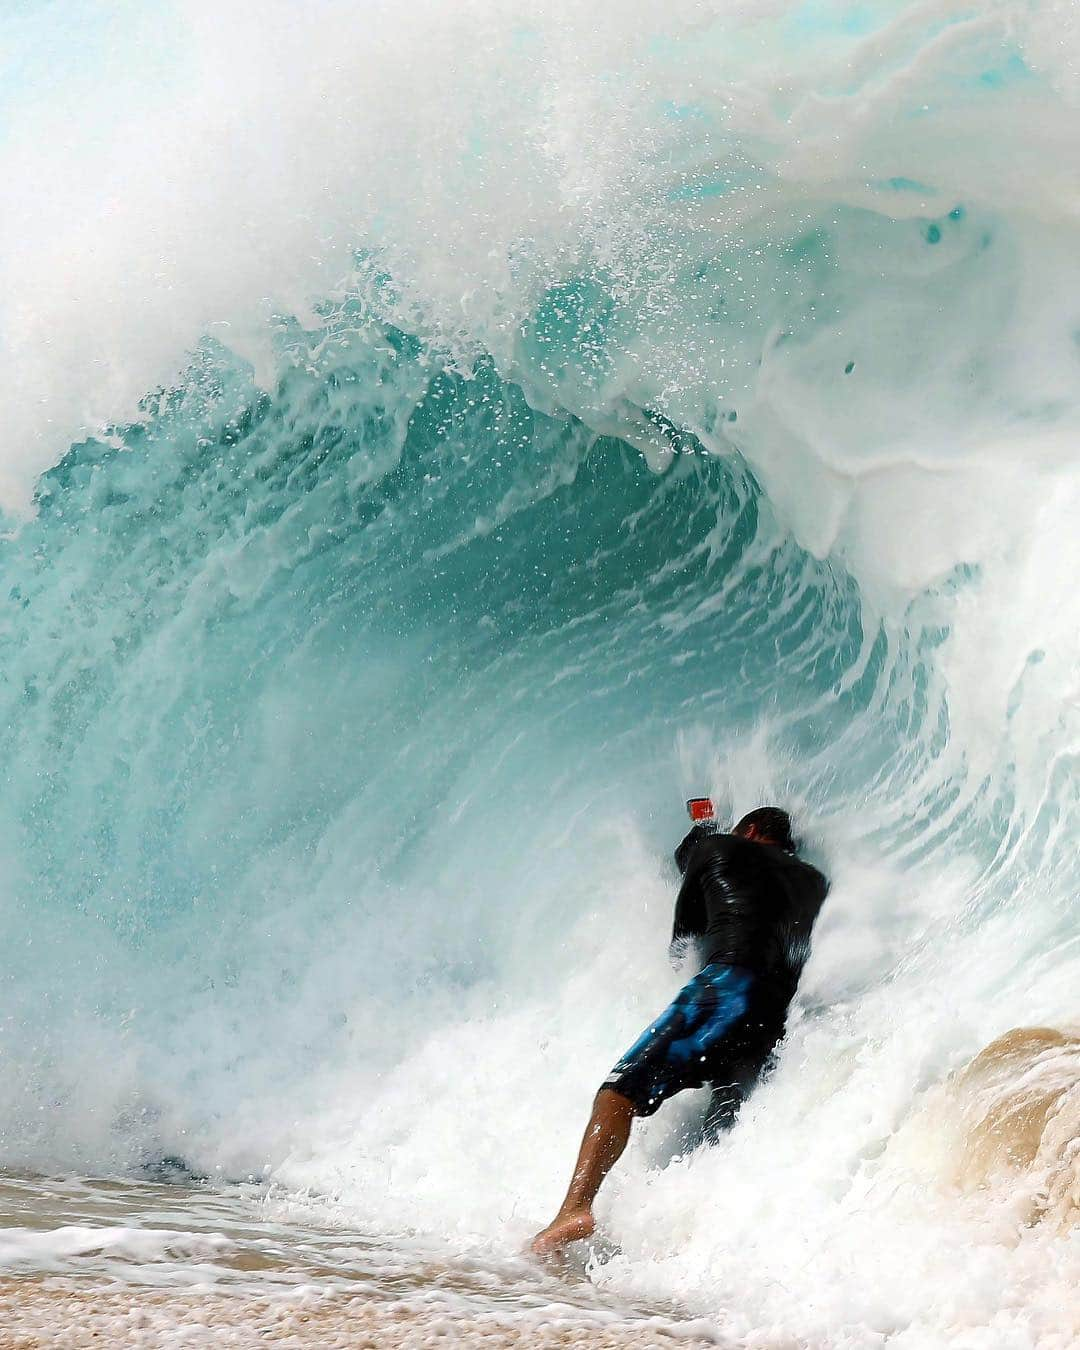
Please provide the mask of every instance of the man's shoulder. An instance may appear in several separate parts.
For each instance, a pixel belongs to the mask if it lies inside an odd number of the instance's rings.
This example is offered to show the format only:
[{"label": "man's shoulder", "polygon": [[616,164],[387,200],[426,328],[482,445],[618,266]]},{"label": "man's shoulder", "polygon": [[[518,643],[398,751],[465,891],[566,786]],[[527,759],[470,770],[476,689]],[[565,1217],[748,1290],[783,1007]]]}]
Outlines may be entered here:
[{"label": "man's shoulder", "polygon": [[742,836],[699,825],[694,826],[676,850],[675,858],[683,874],[693,865],[695,871],[703,862],[728,867],[735,873],[764,882],[770,872],[779,879],[778,873],[797,880],[797,885],[804,895],[813,894],[820,905],[828,892],[829,882],[818,869],[795,853],[789,853],[777,847],[746,839]]},{"label": "man's shoulder", "polygon": [[820,870],[809,862],[795,854],[785,855],[788,864],[795,869],[803,885],[808,892],[812,892],[820,904],[825,898],[829,889],[829,881]]},{"label": "man's shoulder", "polygon": [[704,853],[729,855],[737,852],[747,845],[748,841],[734,834],[712,829],[702,834],[697,842],[697,847]]},{"label": "man's shoulder", "polygon": [[716,840],[734,837],[721,834],[715,826],[705,823],[697,823],[690,830],[675,850],[674,857],[680,872],[685,873],[693,857],[702,853],[707,849],[711,852]]},{"label": "man's shoulder", "polygon": [[740,875],[749,867],[757,870],[755,865],[758,861],[752,851],[756,846],[739,835],[715,831],[703,837],[693,852],[695,861],[708,866],[711,872],[723,871],[735,875]]},{"label": "man's shoulder", "polygon": [[[715,829],[703,830],[697,825],[679,847],[698,856],[719,857],[736,861],[744,859],[756,865],[760,864],[763,858],[762,845],[740,835]],[[784,855],[770,848],[769,853],[775,852],[785,859],[793,855]]]}]

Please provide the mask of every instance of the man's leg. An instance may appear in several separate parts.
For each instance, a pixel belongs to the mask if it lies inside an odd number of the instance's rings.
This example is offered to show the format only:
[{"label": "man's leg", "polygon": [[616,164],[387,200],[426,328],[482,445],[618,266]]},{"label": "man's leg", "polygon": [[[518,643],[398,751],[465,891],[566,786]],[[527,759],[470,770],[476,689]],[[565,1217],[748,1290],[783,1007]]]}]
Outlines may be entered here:
[{"label": "man's leg", "polygon": [[737,1083],[713,1085],[709,1104],[701,1128],[701,1143],[706,1144],[715,1144],[722,1133],[732,1128],[746,1095]]},{"label": "man's leg", "polygon": [[633,1103],[616,1091],[602,1087],[596,1096],[592,1114],[584,1135],[569,1189],[558,1213],[552,1223],[534,1238],[530,1248],[538,1255],[546,1255],[576,1240],[590,1236],[595,1228],[592,1206],[603,1180],[626,1148],[635,1111]]},{"label": "man's leg", "polygon": [[732,1128],[743,1104],[764,1076],[769,1073],[775,1064],[775,1050],[783,1035],[784,1025],[773,1020],[765,1023],[754,1021],[743,1031],[743,1044],[738,1052],[724,1068],[723,1077],[714,1077],[710,1103],[703,1126],[702,1143],[715,1144],[721,1133]]},{"label": "man's leg", "polygon": [[[704,1024],[714,1022],[718,1003],[712,987],[732,978],[708,968],[694,977],[619,1060],[597,1094],[567,1195],[554,1221],[533,1240],[532,1250],[542,1256],[594,1232],[592,1205],[602,1181],[626,1148],[634,1115],[650,1115],[668,1097],[688,1086],[701,1084],[704,1076],[698,1069],[708,1045],[697,1043]],[[738,1007],[721,1007],[722,1026],[744,1011],[740,982],[750,978],[741,974],[737,980]],[[697,996],[703,987],[709,997],[701,1004]]]}]

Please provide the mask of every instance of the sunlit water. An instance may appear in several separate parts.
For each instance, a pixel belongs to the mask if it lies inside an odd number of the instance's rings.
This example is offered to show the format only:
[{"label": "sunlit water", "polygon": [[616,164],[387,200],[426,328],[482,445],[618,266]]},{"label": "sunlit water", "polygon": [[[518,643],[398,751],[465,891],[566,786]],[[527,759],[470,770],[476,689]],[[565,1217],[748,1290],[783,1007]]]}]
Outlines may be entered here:
[{"label": "sunlit water", "polygon": [[[422,1284],[482,1315],[571,1305],[575,1318],[687,1315],[742,1346],[910,1350],[1065,1350],[1080,1334],[1070,1137],[1035,1141],[1021,1167],[999,1149],[970,1185],[970,1133],[940,1106],[947,1077],[1009,1028],[1074,1023],[1078,1013],[1080,506],[1080,12],[1070,0],[689,0],[446,4],[271,0],[9,4],[0,15],[0,509],[0,1165],[23,1177],[128,1177],[132,1183],[9,1182],[9,1206],[73,1237],[15,1235],[9,1289],[155,1290],[154,1337],[209,1302],[356,1286],[371,1310]],[[706,791],[726,818],[771,799],[791,808],[808,854],[833,880],[776,1072],[715,1149],[687,1151],[696,1103],[679,1101],[638,1130],[598,1203],[603,1259],[569,1281],[523,1265],[517,1253],[557,1205],[596,1083],[680,985],[665,958],[685,797]],[[999,1105],[1045,1064],[999,1064]],[[147,1190],[167,1160],[213,1183]],[[76,1328],[73,1303],[33,1312]]]}]

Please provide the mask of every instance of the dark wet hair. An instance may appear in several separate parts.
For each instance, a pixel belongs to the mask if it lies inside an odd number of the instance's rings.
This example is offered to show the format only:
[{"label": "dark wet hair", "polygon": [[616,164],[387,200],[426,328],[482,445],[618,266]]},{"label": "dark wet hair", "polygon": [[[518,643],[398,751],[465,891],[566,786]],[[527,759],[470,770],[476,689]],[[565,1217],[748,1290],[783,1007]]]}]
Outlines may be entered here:
[{"label": "dark wet hair", "polygon": [[735,827],[734,834],[745,834],[748,828],[753,826],[760,835],[790,852],[795,852],[796,842],[791,833],[791,820],[788,812],[776,807],[761,807],[745,815]]}]

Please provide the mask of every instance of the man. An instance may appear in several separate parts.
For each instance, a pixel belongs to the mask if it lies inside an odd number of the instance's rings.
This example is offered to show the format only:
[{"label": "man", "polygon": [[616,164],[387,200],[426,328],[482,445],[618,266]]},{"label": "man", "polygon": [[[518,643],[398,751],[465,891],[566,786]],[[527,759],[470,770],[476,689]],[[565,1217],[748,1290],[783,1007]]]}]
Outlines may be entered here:
[{"label": "man", "polygon": [[687,804],[696,823],[674,854],[684,879],[676,903],[672,944],[673,956],[691,942],[697,949],[702,969],[620,1060],[599,1089],[567,1195],[554,1221],[533,1240],[532,1251],[544,1256],[594,1232],[592,1206],[601,1183],[626,1146],[634,1117],[652,1115],[664,1100],[685,1089],[712,1083],[713,1097],[707,1126],[712,1131],[731,1124],[743,1099],[757,1081],[784,1032],[787,1011],[809,952],[812,927],[829,887],[821,873],[797,857],[787,812],[766,806],[743,817],[731,833],[719,833],[708,798]]}]

